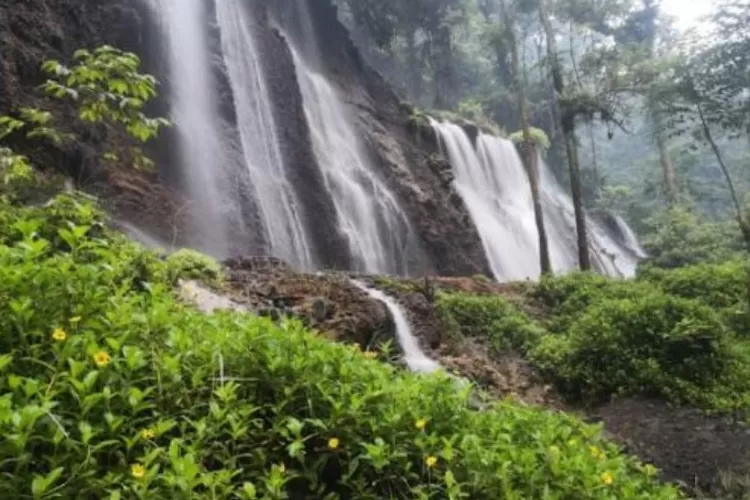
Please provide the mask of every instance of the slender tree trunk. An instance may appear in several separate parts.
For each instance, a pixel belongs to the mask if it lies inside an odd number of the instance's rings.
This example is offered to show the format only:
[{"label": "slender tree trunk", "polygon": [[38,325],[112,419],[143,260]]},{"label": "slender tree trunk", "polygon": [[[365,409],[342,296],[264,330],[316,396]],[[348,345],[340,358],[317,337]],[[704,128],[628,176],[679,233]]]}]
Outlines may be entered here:
[{"label": "slender tree trunk", "polygon": [[548,55],[552,76],[563,138],[565,143],[570,175],[571,189],[575,213],[576,227],[580,270],[586,271],[591,269],[586,223],[586,217],[583,206],[580,169],[577,144],[575,134],[575,116],[568,110],[564,110],[559,104],[559,97],[564,94],[565,86],[561,65],[558,56],[557,42],[547,9],[546,0],[539,0],[539,8],[540,20],[546,34]]},{"label": "slender tree trunk", "polygon": [[668,203],[672,206],[677,200],[678,194],[676,170],[668,148],[668,143],[660,116],[657,110],[653,108],[652,113],[652,121],[655,128],[655,135],[660,157],[660,162],[664,179]]},{"label": "slender tree trunk", "polygon": [[[732,177],[721,153],[711,133],[710,128],[704,114],[701,104],[698,102],[697,107],[705,138],[709,143],[716,157],[727,184],[736,213],[736,217],[743,239],[748,254],[750,254],[750,226],[745,218],[741,203],[734,184]],[[750,307],[750,266],[747,270],[747,279],[746,277],[748,307]]]},{"label": "slender tree trunk", "polygon": [[697,107],[705,138],[709,143],[716,157],[728,187],[736,213],[736,217],[744,239],[748,252],[750,252],[750,227],[745,218],[741,202],[738,195],[732,178],[722,154],[713,138],[711,131],[700,103],[696,105]]},{"label": "slender tree trunk", "polygon": [[[595,186],[594,187],[594,194],[598,197],[600,186],[600,182],[598,168],[596,143],[593,131],[593,123],[588,123],[588,133],[591,147],[592,157],[592,167],[594,175]],[[578,86],[582,87],[583,85],[577,63],[577,57],[575,51],[575,40],[573,22],[571,21],[569,25],[569,49],[571,62]]]},{"label": "slender tree trunk", "polygon": [[531,189],[535,219],[538,235],[541,274],[546,275],[552,275],[552,270],[540,191],[538,163],[536,152],[530,130],[528,102],[526,94],[526,71],[522,71],[518,51],[518,45],[512,19],[508,16],[505,0],[501,0],[501,6],[506,24],[508,42],[510,46],[513,70],[513,81],[519,105],[519,111],[521,126],[523,133],[523,158]]},{"label": "slender tree trunk", "polygon": [[592,154],[592,166],[594,174],[595,186],[595,193],[598,197],[601,186],[601,182],[599,174],[598,163],[598,155],[596,141],[594,133],[594,126],[590,123],[588,127],[588,130]]},{"label": "slender tree trunk", "polygon": [[410,31],[407,36],[407,59],[410,91],[412,92],[412,100],[417,101],[422,97],[422,75],[420,71],[420,66],[418,60],[416,44],[416,31]]}]

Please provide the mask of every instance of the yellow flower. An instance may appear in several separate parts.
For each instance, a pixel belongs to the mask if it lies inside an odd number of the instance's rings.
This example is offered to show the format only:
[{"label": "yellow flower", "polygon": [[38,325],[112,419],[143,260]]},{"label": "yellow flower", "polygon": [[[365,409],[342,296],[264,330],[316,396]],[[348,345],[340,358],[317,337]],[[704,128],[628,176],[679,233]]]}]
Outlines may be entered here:
[{"label": "yellow flower", "polygon": [[438,459],[436,457],[432,456],[428,456],[425,460],[425,464],[426,464],[428,468],[430,468],[434,467],[437,463]]},{"label": "yellow flower", "polygon": [[420,419],[415,422],[415,427],[420,430],[426,429],[425,428],[427,424],[427,420],[425,419]]},{"label": "yellow flower", "polygon": [[82,318],[80,316],[76,316],[69,319],[70,323],[75,325],[76,324],[80,322]]},{"label": "yellow flower", "polygon": [[378,353],[373,351],[366,351],[364,354],[365,357],[369,359],[373,359],[378,357]]},{"label": "yellow flower", "polygon": [[131,467],[131,475],[136,479],[140,479],[144,478],[146,474],[146,470],[144,466],[140,464],[136,463],[138,464],[133,464]]},{"label": "yellow flower", "polygon": [[606,455],[603,450],[602,450],[596,446],[592,446],[589,448],[592,456],[597,459],[602,461],[606,459]]},{"label": "yellow flower", "polygon": [[52,334],[52,338],[56,341],[60,342],[66,340],[67,336],[67,334],[64,330],[60,328],[56,328],[53,332]]},{"label": "yellow flower", "polygon": [[155,435],[155,432],[151,429],[143,429],[140,434],[143,439],[145,440],[149,440],[154,439]]},{"label": "yellow flower", "polygon": [[339,439],[334,437],[335,438],[330,438],[328,441],[328,448],[332,450],[334,450],[338,448],[340,444],[340,440]]},{"label": "yellow flower", "polygon": [[611,473],[607,471],[602,474],[601,477],[602,482],[606,485],[612,485],[614,481],[614,479]]},{"label": "yellow flower", "polygon": [[93,357],[95,364],[100,367],[105,367],[111,362],[111,358],[109,354],[103,351],[98,351]]}]

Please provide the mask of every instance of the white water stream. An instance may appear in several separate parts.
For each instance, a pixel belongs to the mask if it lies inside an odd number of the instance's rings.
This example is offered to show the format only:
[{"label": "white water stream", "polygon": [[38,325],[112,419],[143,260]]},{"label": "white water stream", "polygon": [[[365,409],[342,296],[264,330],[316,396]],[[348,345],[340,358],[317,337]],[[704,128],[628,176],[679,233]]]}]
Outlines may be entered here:
[{"label": "white water stream", "polygon": [[247,10],[242,2],[235,0],[216,0],[217,18],[221,34],[222,48],[233,94],[244,163],[248,171],[253,190],[253,196],[260,210],[270,254],[280,258],[298,268],[309,270],[315,266],[295,191],[287,176],[281,152],[265,78]]},{"label": "white water stream", "polygon": [[[220,257],[227,256],[237,235],[231,233],[238,228],[230,225],[228,213],[234,214],[243,231],[262,235],[266,252],[283,259],[298,268],[308,270],[314,268],[312,253],[294,190],[286,174],[264,75],[255,41],[250,13],[245,4],[234,0],[215,0],[216,20],[221,40],[221,54],[228,73],[237,124],[236,134],[219,113],[218,87],[214,77],[214,65],[207,35],[209,8],[204,0],[147,0],[163,26],[168,46],[172,91],[171,97],[172,115],[180,138],[181,174],[187,185],[196,233],[200,234],[201,249]],[[243,212],[242,198],[251,198],[259,213],[254,217]],[[248,183],[237,179],[243,166],[246,171]],[[241,187],[247,185],[252,192],[240,193]]]},{"label": "white water stream", "polygon": [[365,292],[372,298],[385,304],[392,316],[395,324],[397,337],[400,346],[404,354],[404,360],[410,370],[419,373],[430,373],[440,369],[442,367],[438,363],[430,358],[422,351],[407,319],[404,309],[400,306],[396,300],[377,289],[371,288],[356,280],[352,280],[353,284]]},{"label": "white water stream", "polygon": [[298,54],[293,54],[302,93],[305,111],[312,137],[315,153],[324,178],[325,185],[334,202],[340,231],[344,234],[353,257],[356,271],[372,273],[406,274],[408,270],[408,245],[412,230],[408,219],[394,195],[379,176],[367,154],[354,124],[354,119],[338,91],[325,76],[312,69]]},{"label": "white water stream", "polygon": [[199,245],[203,251],[217,255],[226,255],[228,248],[228,229],[226,219],[223,214],[229,210],[227,198],[223,192],[222,177],[218,173],[223,166],[229,162],[228,145],[219,131],[222,129],[216,101],[217,90],[210,73],[210,59],[205,32],[205,6],[203,0],[147,0],[163,27],[168,46],[171,87],[171,113],[178,135],[181,165],[181,175],[192,203],[193,231],[202,236]]}]

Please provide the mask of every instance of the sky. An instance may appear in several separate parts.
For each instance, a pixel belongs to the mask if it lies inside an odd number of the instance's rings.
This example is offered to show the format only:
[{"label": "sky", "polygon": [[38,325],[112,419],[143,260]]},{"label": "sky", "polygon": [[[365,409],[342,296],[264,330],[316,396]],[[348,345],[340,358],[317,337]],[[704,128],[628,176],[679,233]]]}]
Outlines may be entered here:
[{"label": "sky", "polygon": [[710,13],[712,2],[711,0],[662,0],[661,6],[663,11],[675,17],[677,21],[677,25],[680,30],[684,30],[688,29],[697,23],[702,16]]}]

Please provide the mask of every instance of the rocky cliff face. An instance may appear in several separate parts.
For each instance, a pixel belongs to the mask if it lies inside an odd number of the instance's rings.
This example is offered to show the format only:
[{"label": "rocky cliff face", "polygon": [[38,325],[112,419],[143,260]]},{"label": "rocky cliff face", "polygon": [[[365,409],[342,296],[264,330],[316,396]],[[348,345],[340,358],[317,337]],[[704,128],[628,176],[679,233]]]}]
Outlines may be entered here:
[{"label": "rocky cliff face", "polygon": [[[470,275],[489,272],[479,237],[459,196],[451,189],[450,167],[438,154],[435,138],[413,127],[413,116],[381,77],[364,63],[341,22],[331,0],[307,0],[326,72],[355,111],[358,128],[380,173],[404,206],[419,237],[419,251],[409,268],[419,273],[437,273],[447,275]],[[79,47],[93,48],[106,42],[141,55],[144,70],[155,75],[163,83],[160,98],[152,104],[152,113],[166,115],[169,111],[170,76],[167,72],[159,26],[143,3],[123,0],[58,0],[27,2],[0,0],[0,113],[6,113],[21,106],[38,105],[42,98],[32,89],[41,82],[39,63],[50,58],[65,60]],[[335,223],[335,211],[325,190],[313,151],[292,58],[286,40],[273,21],[293,12],[296,0],[246,0],[255,13],[256,30],[286,161],[305,212],[306,223],[318,233],[317,257],[322,267],[347,269],[352,259]],[[179,244],[187,215],[181,209],[185,204],[178,181],[175,131],[168,132],[150,149],[161,169],[156,174],[117,174],[97,169],[82,173],[83,158],[93,157],[99,138],[82,134],[84,142],[50,154],[51,148],[36,148],[20,143],[13,146],[32,155],[37,163],[63,170],[103,197],[107,205],[119,215],[159,234],[169,233]],[[230,127],[233,122],[229,93],[221,90],[222,111]],[[226,79],[219,61],[215,70],[220,83]],[[243,254],[245,246],[238,245],[234,252]],[[213,44],[221,43],[216,36],[209,36]]]},{"label": "rocky cliff face", "polygon": [[[478,234],[461,199],[451,186],[450,166],[439,154],[435,137],[412,126],[414,121],[411,108],[405,106],[382,77],[365,63],[352,41],[349,32],[339,21],[336,7],[331,0],[307,0],[310,25],[315,33],[327,76],[341,89],[349,104],[354,109],[362,135],[376,164],[392,190],[397,194],[409,215],[422,243],[422,259],[420,271],[451,275],[470,275],[490,272]],[[294,17],[296,0],[280,0],[267,3],[274,16],[281,17]]]},{"label": "rocky cliff face", "polygon": [[[13,0],[0,0],[0,114],[6,114],[25,106],[53,109],[63,117],[60,123],[65,123],[72,110],[66,106],[46,98],[36,87],[45,81],[39,67],[45,60],[54,59],[66,62],[78,48],[92,48],[108,44],[140,55],[145,69],[164,81],[162,57],[157,37],[158,29],[143,3],[122,0],[60,0],[25,2]],[[95,131],[79,127],[74,130],[82,140],[60,147],[50,144],[29,143],[14,137],[11,146],[19,152],[30,156],[37,166],[62,172],[90,191],[100,195],[103,203],[119,216],[137,220],[142,227],[156,233],[170,236],[183,225],[178,208],[184,202],[178,192],[170,189],[169,179],[160,172],[135,174],[125,169],[106,169],[92,163],[101,153],[102,137]],[[159,147],[150,147],[149,152],[161,165],[174,164],[169,145],[172,133],[167,131]],[[170,108],[165,90],[161,88],[162,95],[151,103],[150,113],[165,116]]]}]

